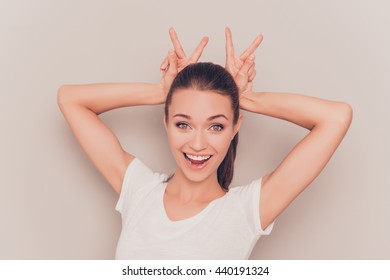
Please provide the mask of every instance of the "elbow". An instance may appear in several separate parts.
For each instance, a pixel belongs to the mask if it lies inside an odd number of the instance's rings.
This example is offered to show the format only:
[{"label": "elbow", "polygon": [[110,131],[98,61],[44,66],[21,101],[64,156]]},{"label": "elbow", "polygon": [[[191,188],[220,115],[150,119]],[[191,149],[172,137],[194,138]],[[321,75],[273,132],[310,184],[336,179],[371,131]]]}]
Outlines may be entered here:
[{"label": "elbow", "polygon": [[340,103],[340,105],[339,122],[344,125],[348,127],[349,127],[352,121],[353,117],[353,110],[351,105],[343,102],[344,103]]},{"label": "elbow", "polygon": [[64,98],[65,100],[65,93],[66,85],[61,85],[63,86],[60,86],[57,92],[57,104],[60,109],[62,108],[65,101]]},{"label": "elbow", "polygon": [[353,110],[351,105],[347,103],[343,102],[337,102],[333,112],[331,114],[331,123],[335,124],[339,127],[341,127],[344,131],[348,130],[349,127],[352,121],[353,115]]},{"label": "elbow", "polygon": [[64,85],[60,86],[57,92],[57,103],[58,107],[62,110],[69,102],[69,96],[70,98],[69,91],[69,86],[67,85]]}]

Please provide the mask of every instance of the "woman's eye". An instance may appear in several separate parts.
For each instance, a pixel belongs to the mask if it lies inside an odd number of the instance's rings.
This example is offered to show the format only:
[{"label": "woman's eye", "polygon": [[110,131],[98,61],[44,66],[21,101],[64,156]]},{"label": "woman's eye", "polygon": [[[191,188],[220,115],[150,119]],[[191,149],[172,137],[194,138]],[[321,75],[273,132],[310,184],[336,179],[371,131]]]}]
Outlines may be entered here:
[{"label": "woman's eye", "polygon": [[211,130],[215,131],[219,131],[223,130],[224,126],[223,128],[223,125],[217,124],[216,125],[212,125],[211,128]]},{"label": "woman's eye", "polygon": [[188,124],[184,123],[177,123],[176,126],[180,129],[187,129],[189,127]]}]

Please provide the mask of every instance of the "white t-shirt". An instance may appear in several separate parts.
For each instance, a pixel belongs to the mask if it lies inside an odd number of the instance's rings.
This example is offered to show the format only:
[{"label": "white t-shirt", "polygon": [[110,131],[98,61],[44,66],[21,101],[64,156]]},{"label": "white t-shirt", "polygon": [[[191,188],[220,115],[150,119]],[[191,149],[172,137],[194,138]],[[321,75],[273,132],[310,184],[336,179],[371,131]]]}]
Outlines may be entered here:
[{"label": "white t-shirt", "polygon": [[116,253],[116,259],[242,259],[248,259],[254,246],[261,235],[267,235],[272,231],[273,223],[265,231],[260,228],[259,209],[261,178],[245,186],[231,188],[227,194],[209,203],[207,207],[194,216],[180,221],[172,221],[167,217],[163,202],[167,175],[154,173],[137,158],[131,162],[126,171],[119,200],[115,209],[120,212],[122,217],[122,231],[118,243]]}]

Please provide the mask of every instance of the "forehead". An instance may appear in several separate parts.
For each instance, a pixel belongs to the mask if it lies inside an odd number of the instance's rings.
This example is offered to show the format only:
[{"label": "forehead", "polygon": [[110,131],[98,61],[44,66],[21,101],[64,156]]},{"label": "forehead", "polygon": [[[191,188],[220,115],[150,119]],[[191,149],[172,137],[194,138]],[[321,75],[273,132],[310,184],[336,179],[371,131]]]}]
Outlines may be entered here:
[{"label": "forehead", "polygon": [[169,110],[169,115],[172,116],[179,113],[186,114],[192,117],[207,118],[211,116],[219,114],[223,114],[232,119],[233,113],[230,97],[222,95],[218,93],[211,91],[204,91],[193,89],[181,89],[174,92],[172,97],[172,101]]}]

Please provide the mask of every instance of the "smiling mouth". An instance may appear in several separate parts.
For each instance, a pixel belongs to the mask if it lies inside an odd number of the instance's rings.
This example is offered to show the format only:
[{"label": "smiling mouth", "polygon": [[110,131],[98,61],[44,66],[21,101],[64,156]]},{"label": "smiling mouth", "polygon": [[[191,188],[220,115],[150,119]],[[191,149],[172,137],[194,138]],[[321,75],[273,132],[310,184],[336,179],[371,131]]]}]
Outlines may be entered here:
[{"label": "smiling mouth", "polygon": [[198,167],[202,167],[212,156],[210,155],[200,156],[183,153],[187,161],[192,165],[194,165]]}]

